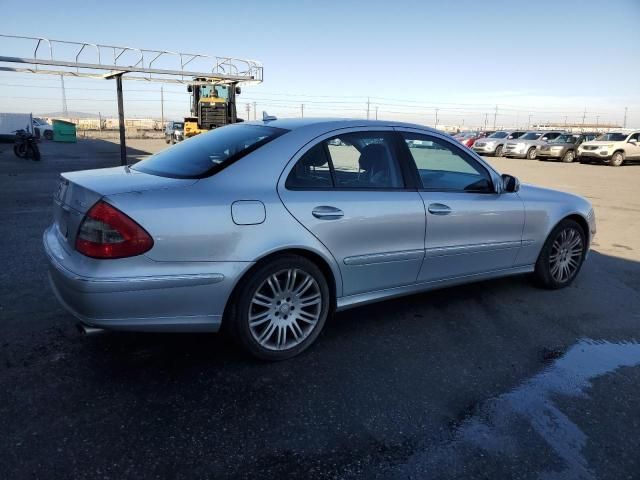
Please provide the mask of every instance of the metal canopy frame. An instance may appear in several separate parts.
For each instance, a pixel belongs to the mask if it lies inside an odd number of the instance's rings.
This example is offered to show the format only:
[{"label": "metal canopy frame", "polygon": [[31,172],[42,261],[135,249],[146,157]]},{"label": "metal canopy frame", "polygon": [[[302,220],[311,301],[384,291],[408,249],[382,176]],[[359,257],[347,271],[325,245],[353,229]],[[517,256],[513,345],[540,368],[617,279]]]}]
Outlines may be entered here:
[{"label": "metal canopy frame", "polygon": [[[0,55],[0,71],[70,76],[75,77],[116,80],[121,152],[121,163],[126,166],[126,151],[122,86],[122,79],[141,81],[198,85],[216,83],[260,83],[263,79],[263,68],[260,62],[253,60],[208,55],[97,44],[88,42],[76,42],[43,38],[0,34],[0,52],[18,47],[28,52],[33,52],[32,57]],[[200,70],[193,68],[196,63],[204,67]],[[42,66],[50,67],[43,70]]]}]

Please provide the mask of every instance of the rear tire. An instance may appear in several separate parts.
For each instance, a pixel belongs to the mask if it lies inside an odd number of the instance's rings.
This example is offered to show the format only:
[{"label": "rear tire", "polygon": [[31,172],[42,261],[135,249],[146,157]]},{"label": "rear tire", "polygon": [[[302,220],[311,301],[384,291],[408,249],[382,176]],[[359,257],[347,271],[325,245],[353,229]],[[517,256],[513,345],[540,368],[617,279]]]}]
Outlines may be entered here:
[{"label": "rear tire", "polygon": [[18,144],[14,145],[13,150],[15,155],[20,158],[25,158],[27,151],[26,144],[22,143],[24,144]]},{"label": "rear tire", "polygon": [[575,155],[573,151],[570,150],[566,152],[562,159],[563,162],[566,163],[571,163],[574,161],[575,157]]},{"label": "rear tire", "polygon": [[620,166],[624,163],[625,159],[625,157],[624,152],[620,151],[618,151],[614,153],[609,162],[609,165],[616,167]]},{"label": "rear tire", "polygon": [[260,266],[244,279],[233,299],[229,315],[231,333],[238,339],[245,349],[255,357],[263,360],[274,361],[284,360],[296,356],[315,342],[325,323],[330,310],[331,297],[327,281],[319,267],[306,258],[295,255],[284,255],[275,258]]},{"label": "rear tire", "polygon": [[537,155],[537,151],[536,147],[532,147],[527,151],[526,158],[530,160],[535,160]]},{"label": "rear tire", "polygon": [[581,269],[586,252],[586,234],[578,223],[570,219],[564,219],[556,226],[549,235],[541,251],[535,266],[534,275],[539,285],[548,289],[556,289],[563,288],[571,284]]},{"label": "rear tire", "polygon": [[175,136],[173,135],[171,135],[170,142],[171,145],[174,145],[175,143]]}]

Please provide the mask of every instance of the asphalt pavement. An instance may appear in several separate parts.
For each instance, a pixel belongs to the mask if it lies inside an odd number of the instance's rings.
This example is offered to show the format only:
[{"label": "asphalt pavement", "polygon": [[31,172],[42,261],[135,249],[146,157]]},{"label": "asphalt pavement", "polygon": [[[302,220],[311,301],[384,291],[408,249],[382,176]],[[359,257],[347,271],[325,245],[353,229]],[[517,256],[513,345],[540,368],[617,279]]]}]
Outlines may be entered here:
[{"label": "asphalt pavement", "polygon": [[[15,159],[9,144],[0,145],[0,478],[368,478],[545,478],[605,479],[640,478],[640,343],[640,196],[640,165],[613,167],[490,158],[500,170],[530,182],[587,195],[594,204],[599,227],[594,248],[574,285],[558,292],[537,289],[527,277],[515,277],[430,292],[346,311],[329,321],[315,346],[297,358],[276,364],[253,360],[223,334],[152,334],[110,333],[85,338],[76,331],[73,318],[58,305],[48,285],[41,235],[51,220],[52,194],[60,171],[118,165],[118,146],[110,141],[83,140],[76,144],[42,143],[42,162]],[[131,140],[130,158],[134,161],[166,146],[161,141]]]}]

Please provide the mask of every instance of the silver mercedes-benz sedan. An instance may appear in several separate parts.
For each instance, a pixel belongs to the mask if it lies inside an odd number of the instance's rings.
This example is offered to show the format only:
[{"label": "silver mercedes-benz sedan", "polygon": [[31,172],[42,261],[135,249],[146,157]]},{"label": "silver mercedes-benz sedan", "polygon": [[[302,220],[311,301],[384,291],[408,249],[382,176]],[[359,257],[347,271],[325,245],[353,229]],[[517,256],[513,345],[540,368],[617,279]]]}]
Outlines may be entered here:
[{"label": "silver mercedes-benz sedan", "polygon": [[249,122],[223,127],[180,143],[132,166],[64,173],[54,197],[55,223],[44,232],[44,245],[49,260],[51,284],[60,302],[86,326],[107,329],[157,331],[217,331],[224,325],[254,356],[272,360],[285,359],[300,353],[316,340],[331,312],[384,299],[467,282],[530,272],[544,288],[560,288],[569,285],[578,274],[596,229],[591,203],[579,196],[521,184],[515,177],[499,173],[479,156],[442,133],[422,126],[382,121],[301,119]]}]

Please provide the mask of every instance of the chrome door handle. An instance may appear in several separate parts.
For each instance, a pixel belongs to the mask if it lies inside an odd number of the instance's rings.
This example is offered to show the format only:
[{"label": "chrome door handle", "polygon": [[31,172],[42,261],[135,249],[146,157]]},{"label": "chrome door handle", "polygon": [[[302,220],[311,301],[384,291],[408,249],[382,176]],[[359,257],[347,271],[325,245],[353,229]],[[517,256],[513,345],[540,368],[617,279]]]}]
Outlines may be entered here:
[{"label": "chrome door handle", "polygon": [[328,206],[317,206],[312,211],[312,215],[318,219],[327,220],[332,220],[342,218],[345,214],[339,209],[334,207]]},{"label": "chrome door handle", "polygon": [[451,213],[452,211],[450,207],[444,204],[438,203],[433,203],[428,206],[428,210],[431,214],[438,215],[447,215]]}]

